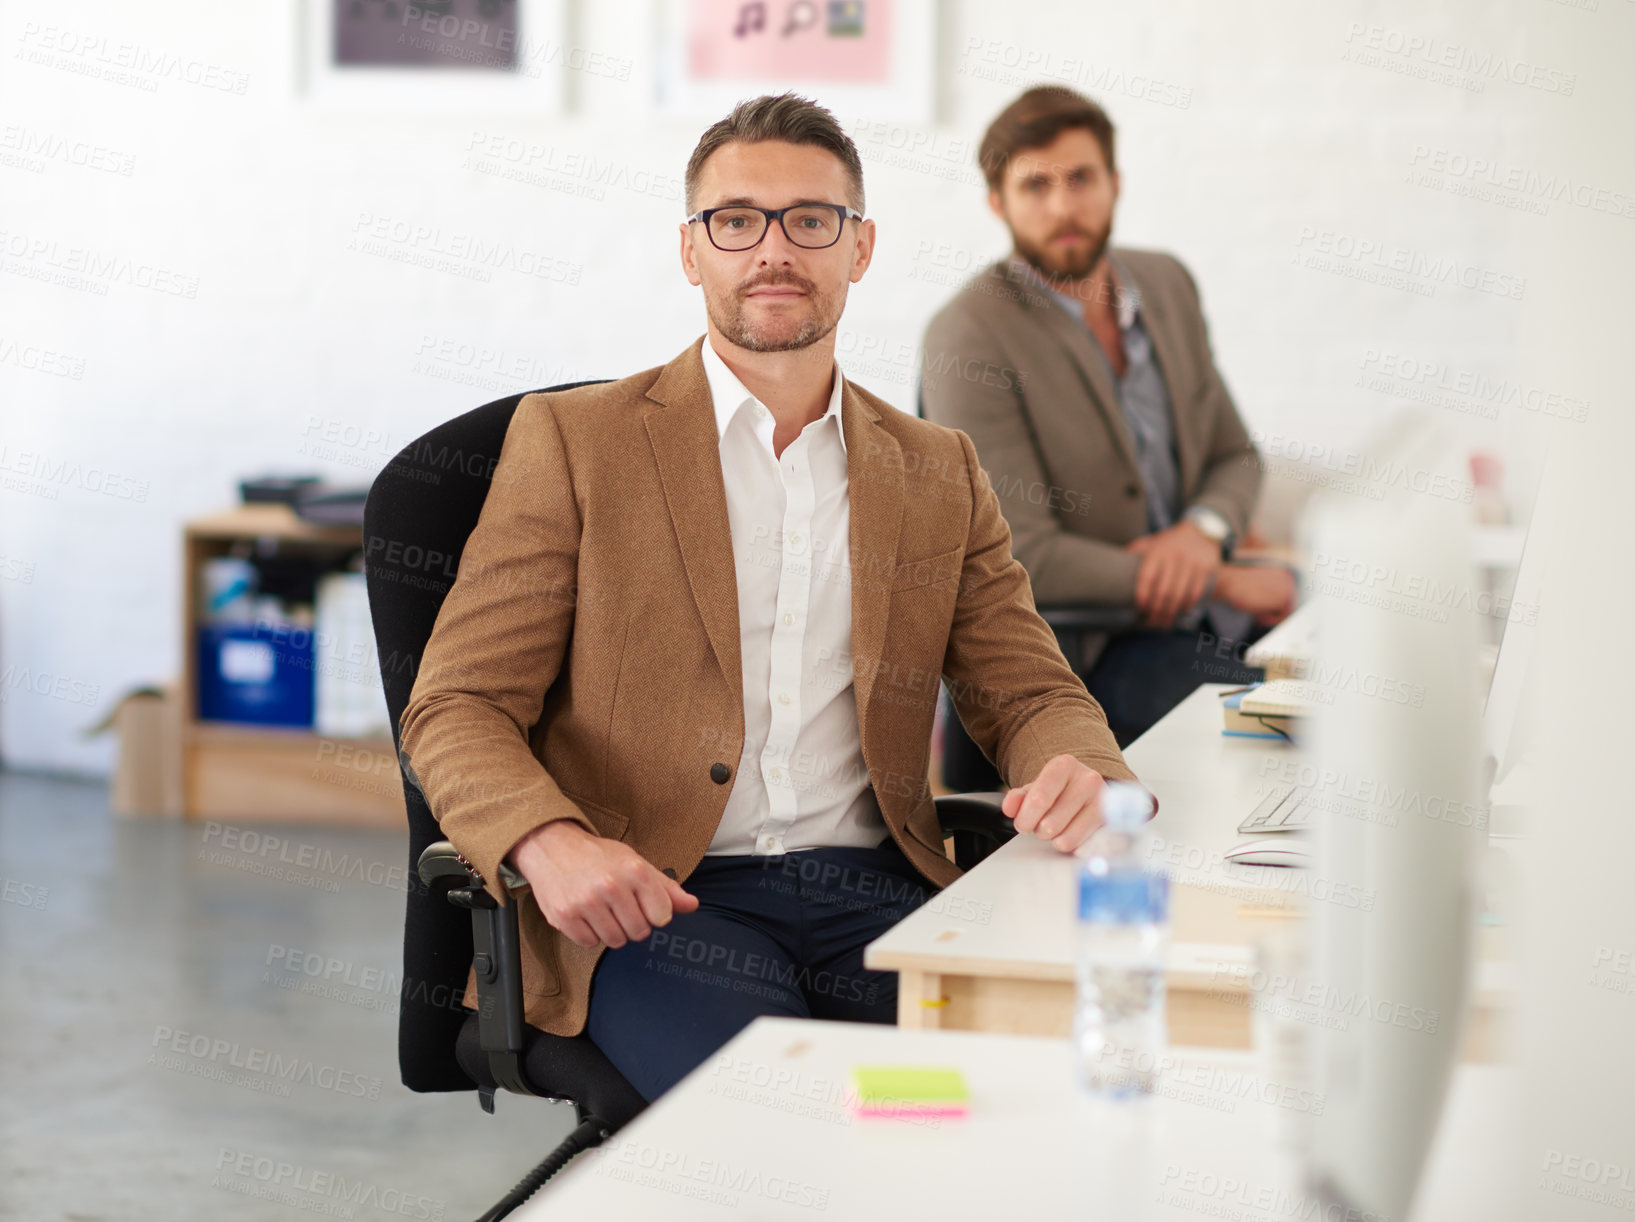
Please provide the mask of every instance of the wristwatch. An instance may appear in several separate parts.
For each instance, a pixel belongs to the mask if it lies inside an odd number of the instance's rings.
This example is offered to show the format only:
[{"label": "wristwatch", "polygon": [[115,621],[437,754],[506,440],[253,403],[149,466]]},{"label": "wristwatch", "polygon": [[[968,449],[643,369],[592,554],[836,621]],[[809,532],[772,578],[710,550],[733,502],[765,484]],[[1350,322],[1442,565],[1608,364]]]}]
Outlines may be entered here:
[{"label": "wristwatch", "polygon": [[1186,511],[1185,517],[1195,525],[1205,537],[1216,543],[1220,548],[1223,559],[1230,555],[1235,541],[1234,533],[1229,522],[1217,510],[1204,506],[1193,506]]}]

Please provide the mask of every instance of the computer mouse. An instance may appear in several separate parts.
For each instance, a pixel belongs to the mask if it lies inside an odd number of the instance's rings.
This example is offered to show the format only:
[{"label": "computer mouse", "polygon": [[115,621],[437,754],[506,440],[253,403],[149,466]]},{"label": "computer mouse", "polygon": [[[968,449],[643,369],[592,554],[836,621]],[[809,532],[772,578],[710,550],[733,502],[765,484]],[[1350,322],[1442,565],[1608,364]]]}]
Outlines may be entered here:
[{"label": "computer mouse", "polygon": [[1267,866],[1309,866],[1311,854],[1308,845],[1302,840],[1290,835],[1283,835],[1252,840],[1235,846],[1224,854],[1226,860],[1237,864]]}]

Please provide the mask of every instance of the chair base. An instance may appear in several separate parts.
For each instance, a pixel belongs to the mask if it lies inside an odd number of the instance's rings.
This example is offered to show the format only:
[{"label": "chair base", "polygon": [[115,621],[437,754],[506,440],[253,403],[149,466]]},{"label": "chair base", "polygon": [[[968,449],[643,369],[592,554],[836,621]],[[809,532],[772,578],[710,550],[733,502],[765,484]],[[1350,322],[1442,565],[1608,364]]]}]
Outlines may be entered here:
[{"label": "chair base", "polygon": [[599,1145],[609,1136],[610,1130],[602,1121],[593,1116],[586,1116],[552,1153],[525,1176],[498,1202],[481,1216],[476,1222],[495,1222],[508,1216],[531,1197],[555,1174],[563,1168],[578,1154]]}]

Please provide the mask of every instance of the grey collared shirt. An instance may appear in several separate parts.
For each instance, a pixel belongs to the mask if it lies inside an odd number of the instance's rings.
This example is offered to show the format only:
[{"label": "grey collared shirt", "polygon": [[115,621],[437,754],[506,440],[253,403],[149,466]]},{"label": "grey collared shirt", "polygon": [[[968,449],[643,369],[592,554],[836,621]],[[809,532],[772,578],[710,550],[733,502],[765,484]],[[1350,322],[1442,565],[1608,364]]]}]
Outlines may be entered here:
[{"label": "grey collared shirt", "polygon": [[[1141,314],[1139,291],[1126,271],[1109,252],[1118,322],[1126,358],[1124,377],[1114,376],[1121,411],[1134,439],[1138,466],[1145,492],[1149,534],[1163,530],[1179,521],[1183,508],[1172,405],[1167,387]],[[1173,627],[1186,632],[1201,627],[1206,615],[1222,638],[1245,639],[1252,626],[1252,617],[1220,601],[1207,601],[1180,613]],[[1014,254],[1010,261],[1028,281],[1044,291],[1080,325],[1086,325],[1081,300],[1055,288],[1027,262]],[[1112,374],[1111,361],[1098,342],[1097,347]]]},{"label": "grey collared shirt", "polygon": [[[1114,376],[1121,413],[1131,432],[1145,492],[1149,534],[1174,525],[1182,511],[1180,479],[1170,396],[1141,314],[1138,289],[1123,268],[1109,255],[1113,273],[1117,319],[1127,360],[1123,377]],[[1085,325],[1083,302],[1049,284],[1031,265],[1016,255],[1011,261],[1030,282],[1051,296],[1078,324]],[[1112,374],[1111,360],[1097,345]]]}]

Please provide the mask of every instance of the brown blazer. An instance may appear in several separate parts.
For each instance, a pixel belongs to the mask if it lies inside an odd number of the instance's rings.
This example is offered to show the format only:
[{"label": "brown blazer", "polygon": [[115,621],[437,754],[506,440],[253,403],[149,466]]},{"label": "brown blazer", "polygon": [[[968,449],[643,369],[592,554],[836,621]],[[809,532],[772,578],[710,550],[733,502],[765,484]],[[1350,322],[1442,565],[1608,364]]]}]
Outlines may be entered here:
[{"label": "brown blazer", "polygon": [[[974,276],[930,322],[924,342],[923,409],[926,419],[967,433],[991,478],[1013,535],[1015,555],[1028,571],[1039,604],[1133,603],[1139,558],[1123,546],[1148,531],[1142,478],[1108,363],[1091,331],[1010,267],[1007,259]],[[1196,285],[1181,262],[1161,252],[1114,249],[1140,295],[1142,313],[1171,399],[1184,507],[1207,506],[1221,513],[1241,539],[1253,511],[1261,480],[1261,461],[1213,361]],[[1088,636],[1080,666],[1091,666],[1105,644],[1105,634]]]},{"label": "brown blazer", "polygon": [[[716,832],[745,739],[736,579],[715,418],[701,358],[702,338],[669,364],[611,383],[523,398],[510,425],[487,498],[433,632],[401,723],[401,745],[443,831],[502,901],[496,866],[522,838],[550,821],[569,817],[596,834],[617,838],[685,883]],[[941,677],[946,677],[965,726],[1012,786],[1026,784],[1055,755],[1068,752],[1108,777],[1132,778],[1097,705],[1062,657],[1053,634],[1035,612],[1026,572],[1010,555],[1010,533],[966,435],[900,412],[848,379],[841,403],[849,476],[853,657],[841,660],[853,676],[864,759],[892,837],[929,883],[941,887],[960,874],[945,855],[927,779],[931,733]],[[582,1031],[598,949],[586,950],[557,935],[529,895],[521,906],[527,1020],[543,1030],[568,1036]]]}]

